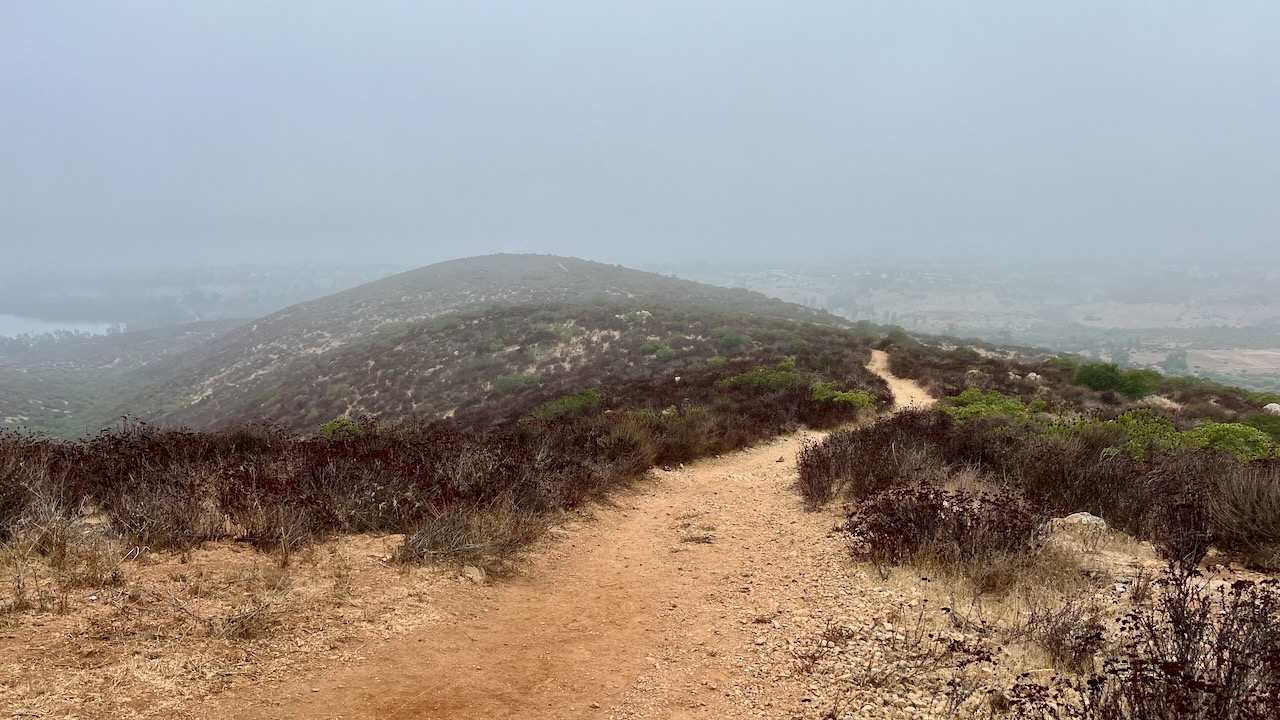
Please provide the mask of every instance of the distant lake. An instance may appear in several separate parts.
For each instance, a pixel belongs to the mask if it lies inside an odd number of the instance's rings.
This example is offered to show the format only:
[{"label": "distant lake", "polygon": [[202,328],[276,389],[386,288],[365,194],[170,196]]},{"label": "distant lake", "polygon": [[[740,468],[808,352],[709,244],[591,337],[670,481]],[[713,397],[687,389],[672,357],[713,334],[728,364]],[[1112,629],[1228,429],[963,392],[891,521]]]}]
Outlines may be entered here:
[{"label": "distant lake", "polygon": [[98,334],[105,333],[112,324],[106,323],[72,322],[64,321],[49,321],[10,315],[0,314],[0,336],[7,337],[15,337],[22,334],[36,335],[61,330],[86,332]]}]

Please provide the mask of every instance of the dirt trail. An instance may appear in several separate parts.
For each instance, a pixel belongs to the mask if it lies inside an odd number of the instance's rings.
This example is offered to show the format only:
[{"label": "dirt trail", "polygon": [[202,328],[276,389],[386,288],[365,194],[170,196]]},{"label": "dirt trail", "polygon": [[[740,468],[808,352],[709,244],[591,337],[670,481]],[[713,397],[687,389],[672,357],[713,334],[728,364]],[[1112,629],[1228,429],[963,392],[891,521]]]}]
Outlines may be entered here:
[{"label": "dirt trail", "polygon": [[[359,661],[281,686],[247,688],[221,695],[204,708],[192,708],[192,717],[299,718],[712,718],[747,715],[789,718],[811,707],[804,681],[786,669],[788,642],[809,617],[815,597],[834,602],[849,591],[846,552],[833,534],[834,514],[804,512],[794,487],[795,456],[806,436],[802,433],[669,472],[659,472],[588,519],[556,531],[521,577],[479,587],[458,581],[431,590],[442,621],[367,649]],[[889,377],[890,386],[911,406],[928,397],[912,383]],[[879,354],[871,369],[881,371],[886,359]]]},{"label": "dirt trail", "polygon": [[933,404],[934,400],[915,380],[900,378],[892,374],[889,368],[889,355],[883,350],[872,350],[872,361],[868,365],[868,369],[879,375],[888,383],[889,387],[895,398],[895,408],[899,409],[928,407]]}]

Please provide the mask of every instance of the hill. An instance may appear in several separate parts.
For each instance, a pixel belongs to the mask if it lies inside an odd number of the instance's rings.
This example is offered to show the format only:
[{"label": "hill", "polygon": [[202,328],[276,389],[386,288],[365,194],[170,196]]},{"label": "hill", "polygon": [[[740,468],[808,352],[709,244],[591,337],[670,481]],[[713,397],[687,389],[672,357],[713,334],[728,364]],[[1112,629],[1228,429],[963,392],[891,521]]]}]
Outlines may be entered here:
[{"label": "hill", "polygon": [[16,339],[0,338],[0,427],[24,427],[57,435],[74,434],[85,430],[79,423],[82,418],[105,405],[113,404],[119,397],[144,386],[157,365],[212,340],[242,324],[244,320],[221,320],[185,324],[155,329],[104,335],[65,334]]},{"label": "hill", "polygon": [[[847,320],[745,290],[721,288],[600,263],[553,256],[499,255],[450,261],[411,271],[289,308],[247,324],[147,369],[147,385],[82,419],[102,426],[124,413],[158,423],[204,427],[223,426],[256,418],[270,419],[302,431],[336,415],[375,414],[386,420],[431,419],[476,405],[483,397],[524,381],[516,403],[522,410],[551,393],[609,378],[675,372],[691,362],[717,357],[779,356],[788,342],[804,340],[810,326],[848,327]],[[799,334],[782,332],[784,326],[805,327]]]}]

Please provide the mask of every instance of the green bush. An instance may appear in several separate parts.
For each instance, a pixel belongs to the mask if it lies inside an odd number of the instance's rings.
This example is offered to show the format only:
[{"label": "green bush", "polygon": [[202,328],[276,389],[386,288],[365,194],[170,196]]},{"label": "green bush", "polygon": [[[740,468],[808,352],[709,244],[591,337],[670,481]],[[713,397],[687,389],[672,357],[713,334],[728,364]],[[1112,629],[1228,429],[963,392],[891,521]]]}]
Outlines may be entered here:
[{"label": "green bush", "polygon": [[839,391],[837,382],[831,381],[818,384],[813,387],[812,399],[817,402],[830,402],[847,404],[861,410],[874,411],[876,407],[875,402],[871,395],[862,391]]},{"label": "green bush", "polygon": [[1041,437],[1050,438],[1082,437],[1108,438],[1109,447],[1122,451],[1131,458],[1139,460],[1186,445],[1186,439],[1175,427],[1172,422],[1144,408],[1129,411],[1111,420],[1103,421],[1093,418],[1056,422],[1041,433]]},{"label": "green bush", "polygon": [[1096,391],[1119,391],[1123,378],[1123,373],[1117,365],[1111,364],[1091,364],[1078,367],[1072,384],[1084,386]]},{"label": "green bush", "polygon": [[715,384],[719,387],[731,387],[742,386],[760,389],[778,390],[799,387],[805,387],[814,383],[811,374],[795,371],[795,359],[787,359],[772,367],[766,366],[758,367],[748,372],[722,379]]},{"label": "green bush", "polygon": [[597,389],[588,389],[549,401],[538,407],[533,413],[534,418],[545,420],[575,415],[583,414],[600,407],[603,401],[601,394]]},{"label": "green bush", "polygon": [[640,353],[643,355],[650,355],[662,358],[670,357],[676,353],[665,340],[647,340],[640,346]]},{"label": "green bush", "polygon": [[1041,370],[1059,370],[1075,372],[1080,366],[1078,362],[1065,358],[1054,357],[1044,361],[1041,365]]},{"label": "green bush", "polygon": [[327,439],[336,439],[345,436],[364,434],[365,428],[359,423],[347,417],[340,416],[322,424],[319,429],[321,436]]},{"label": "green bush", "polygon": [[1160,373],[1150,370],[1124,370],[1114,364],[1095,363],[1082,366],[1077,369],[1072,384],[1084,386],[1096,391],[1116,391],[1134,400],[1153,394],[1158,390],[1163,377]]},{"label": "green bush", "polygon": [[1246,419],[1244,423],[1269,435],[1273,442],[1280,443],[1280,417],[1274,416],[1267,414],[1256,414]]},{"label": "green bush", "polygon": [[537,385],[541,379],[540,375],[536,373],[530,373],[526,374],[520,374],[506,375],[499,378],[493,383],[493,391],[500,393],[506,393],[515,391],[520,389]]},{"label": "green bush", "polygon": [[1142,459],[1152,454],[1165,452],[1185,444],[1185,437],[1177,431],[1172,422],[1157,415],[1148,408],[1129,411],[1106,423],[1124,430],[1127,439],[1122,447],[1127,454],[1136,459]]},{"label": "green bush", "polygon": [[921,346],[921,343],[909,335],[906,331],[901,328],[894,327],[886,334],[886,340],[890,343],[900,348],[912,348]]},{"label": "green bush", "polygon": [[1207,447],[1232,453],[1240,460],[1245,462],[1273,457],[1277,457],[1277,449],[1267,434],[1256,428],[1241,423],[1222,423],[1209,421],[1183,433],[1189,444],[1199,447]]},{"label": "green bush", "polygon": [[1131,369],[1123,372],[1122,382],[1119,391],[1128,398],[1139,399],[1156,393],[1164,377],[1157,371],[1141,369]]},{"label": "green bush", "polygon": [[959,423],[982,419],[1001,419],[1021,424],[1031,421],[1033,412],[1038,412],[1044,410],[1044,404],[1041,400],[1034,405],[1034,409],[1023,403],[1018,397],[1005,395],[997,391],[984,391],[977,388],[969,388],[960,394],[942,399],[937,404],[938,408]]},{"label": "green bush", "polygon": [[706,359],[693,363],[688,368],[692,371],[710,370],[721,367],[727,364],[727,358],[720,356],[713,356]]},{"label": "green bush", "polygon": [[713,332],[713,336],[720,346],[726,350],[736,350],[744,347],[751,341],[750,337],[737,331],[727,328],[719,328]]}]

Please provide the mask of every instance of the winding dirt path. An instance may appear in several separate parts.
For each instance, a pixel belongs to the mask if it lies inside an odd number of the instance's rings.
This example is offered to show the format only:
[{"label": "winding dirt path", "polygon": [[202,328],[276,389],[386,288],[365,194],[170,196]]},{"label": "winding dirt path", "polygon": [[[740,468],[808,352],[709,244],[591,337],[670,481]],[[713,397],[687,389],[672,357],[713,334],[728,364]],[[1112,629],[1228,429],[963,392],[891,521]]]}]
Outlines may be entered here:
[{"label": "winding dirt path", "polygon": [[[790,718],[813,706],[804,679],[786,668],[793,634],[807,623],[817,599],[833,603],[849,593],[848,561],[842,544],[832,531],[835,514],[804,512],[794,486],[796,453],[810,436],[800,432],[749,449],[652,476],[588,518],[553,532],[523,576],[480,587],[460,581],[430,590],[441,621],[367,649],[358,661],[280,686],[248,688],[223,694],[203,708],[192,708],[192,717],[293,718],[713,718],[749,715]],[[902,407],[925,403],[928,396],[914,383],[886,376]],[[887,359],[880,353],[870,367],[883,375]]]},{"label": "winding dirt path", "polygon": [[934,398],[917,383],[913,380],[898,377],[892,374],[889,368],[889,355],[883,350],[873,350],[868,369],[882,377],[888,385],[895,398],[895,409],[920,408],[928,407],[933,404]]}]

